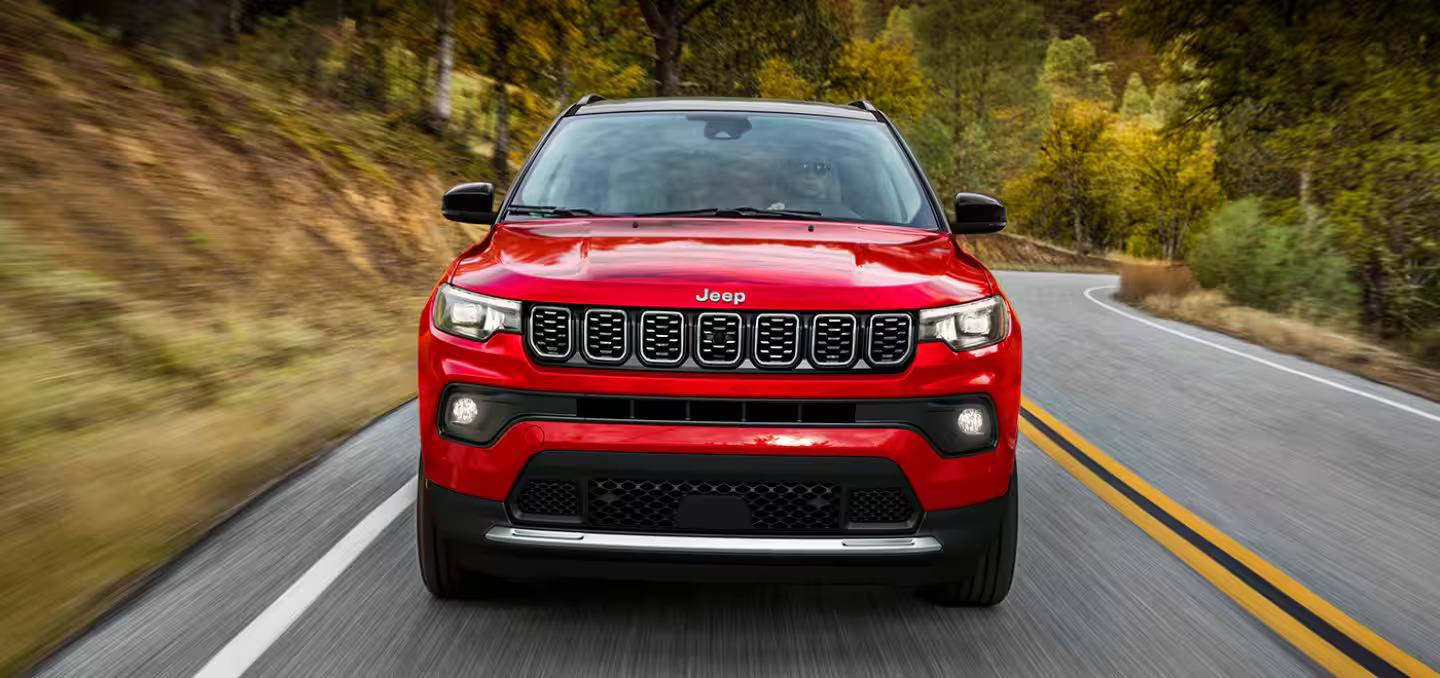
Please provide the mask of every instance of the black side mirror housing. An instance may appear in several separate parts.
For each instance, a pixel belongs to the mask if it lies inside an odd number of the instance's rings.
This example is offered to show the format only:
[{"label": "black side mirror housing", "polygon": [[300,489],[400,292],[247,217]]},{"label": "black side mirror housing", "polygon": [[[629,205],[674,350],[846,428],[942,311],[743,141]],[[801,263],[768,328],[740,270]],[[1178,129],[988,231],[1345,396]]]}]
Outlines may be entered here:
[{"label": "black side mirror housing", "polygon": [[481,182],[458,184],[446,191],[442,199],[442,212],[445,218],[457,222],[477,224],[493,224],[496,217],[494,206],[494,188],[492,184]]},{"label": "black side mirror housing", "polygon": [[951,225],[951,230],[956,233],[965,234],[979,234],[999,232],[1006,226],[1006,209],[1000,201],[984,194],[961,192],[954,197],[955,218]]}]

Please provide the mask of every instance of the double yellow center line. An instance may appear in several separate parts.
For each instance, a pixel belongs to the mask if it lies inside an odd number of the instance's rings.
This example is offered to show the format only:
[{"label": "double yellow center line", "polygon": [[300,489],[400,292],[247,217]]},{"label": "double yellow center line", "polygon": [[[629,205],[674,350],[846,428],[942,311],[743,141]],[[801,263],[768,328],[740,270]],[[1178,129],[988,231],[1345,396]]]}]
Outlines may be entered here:
[{"label": "double yellow center line", "polygon": [[1031,441],[1095,493],[1269,627],[1330,672],[1340,676],[1420,676],[1440,678],[1434,670],[1414,659],[1160,492],[1026,398],[1022,402],[1020,429]]}]

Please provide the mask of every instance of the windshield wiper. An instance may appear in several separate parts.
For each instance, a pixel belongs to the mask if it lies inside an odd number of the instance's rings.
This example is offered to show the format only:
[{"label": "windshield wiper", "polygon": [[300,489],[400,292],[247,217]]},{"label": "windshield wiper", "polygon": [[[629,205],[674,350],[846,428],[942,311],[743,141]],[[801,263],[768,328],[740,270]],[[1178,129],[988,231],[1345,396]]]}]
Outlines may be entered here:
[{"label": "windshield wiper", "polygon": [[823,216],[821,212],[796,210],[785,210],[763,209],[743,206],[728,208],[707,208],[684,210],[654,212],[634,214],[628,216],[643,217],[688,216],[745,217],[811,219]]},{"label": "windshield wiper", "polygon": [[604,216],[587,208],[571,208],[551,206],[516,205],[511,204],[506,209],[510,212],[524,213],[532,216],[537,215],[564,217],[589,216]]}]

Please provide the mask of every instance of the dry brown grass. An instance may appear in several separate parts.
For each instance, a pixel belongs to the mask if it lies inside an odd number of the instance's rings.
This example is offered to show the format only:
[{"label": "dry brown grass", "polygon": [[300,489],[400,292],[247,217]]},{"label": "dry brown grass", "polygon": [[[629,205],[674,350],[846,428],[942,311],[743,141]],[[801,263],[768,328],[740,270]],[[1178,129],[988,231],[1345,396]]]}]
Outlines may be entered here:
[{"label": "dry brown grass", "polygon": [[[1230,303],[1218,290],[1197,290],[1172,294],[1163,291],[1145,295],[1132,303],[1154,314],[1217,330],[1275,350],[1299,356],[1308,360],[1346,371],[1435,400],[1440,400],[1440,371],[1428,368],[1399,353],[1367,342],[1341,330],[1319,326],[1312,323]],[[1133,290],[1148,289],[1149,284],[1162,287],[1171,280],[1150,274],[1132,286]]]},{"label": "dry brown grass", "polygon": [[1199,284],[1186,266],[1139,262],[1125,262],[1120,265],[1121,282],[1119,296],[1126,301],[1134,302],[1154,295],[1181,296],[1200,289]]},{"label": "dry brown grass", "polygon": [[115,49],[99,38],[57,21],[33,0],[0,1],[0,230],[0,676],[18,672],[47,646],[102,610],[115,593],[179,548],[222,513],[332,440],[412,393],[415,317],[431,283],[454,253],[481,235],[441,220],[434,203],[460,157],[434,140],[371,115],[329,110],[317,102],[294,100],[225,73]]}]

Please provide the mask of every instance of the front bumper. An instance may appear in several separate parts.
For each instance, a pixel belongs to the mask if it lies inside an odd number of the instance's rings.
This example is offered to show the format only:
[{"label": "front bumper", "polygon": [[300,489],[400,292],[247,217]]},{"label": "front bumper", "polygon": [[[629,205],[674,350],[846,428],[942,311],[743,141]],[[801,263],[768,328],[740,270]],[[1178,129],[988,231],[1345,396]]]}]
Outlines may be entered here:
[{"label": "front bumper", "polygon": [[951,582],[972,567],[980,551],[994,540],[1005,516],[1005,496],[964,508],[925,512],[914,534],[872,537],[851,535],[828,537],[628,533],[513,526],[503,503],[464,495],[425,481],[420,498],[436,528],[468,569],[504,578],[587,578],[640,580],[872,584],[919,586]]}]

